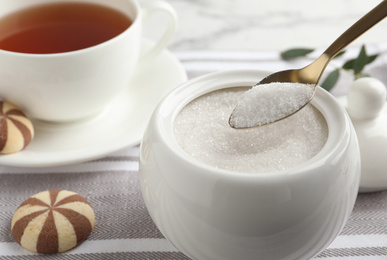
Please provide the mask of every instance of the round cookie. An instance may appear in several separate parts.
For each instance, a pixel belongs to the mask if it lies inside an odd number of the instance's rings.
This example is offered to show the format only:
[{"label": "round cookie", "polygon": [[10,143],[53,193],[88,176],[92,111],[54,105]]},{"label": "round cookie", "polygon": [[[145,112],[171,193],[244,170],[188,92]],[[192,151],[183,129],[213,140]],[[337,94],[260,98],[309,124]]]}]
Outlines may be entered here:
[{"label": "round cookie", "polygon": [[8,154],[18,152],[24,149],[31,141],[34,136],[34,130],[33,126],[31,122],[23,112],[21,109],[11,103],[0,101],[0,154]]},{"label": "round cookie", "polygon": [[12,233],[16,241],[25,248],[33,252],[50,254],[67,251],[77,246],[86,239],[94,228],[95,220],[94,212],[89,203],[85,198],[76,193],[65,190],[51,190],[38,193],[30,197],[19,206],[13,217],[11,225]]}]

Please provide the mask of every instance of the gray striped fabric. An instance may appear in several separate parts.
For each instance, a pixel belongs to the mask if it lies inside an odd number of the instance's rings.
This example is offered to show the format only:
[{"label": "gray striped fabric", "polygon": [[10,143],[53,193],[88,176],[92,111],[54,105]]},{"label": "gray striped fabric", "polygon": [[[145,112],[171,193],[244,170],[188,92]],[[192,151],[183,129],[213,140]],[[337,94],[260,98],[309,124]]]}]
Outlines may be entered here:
[{"label": "gray striped fabric", "polygon": [[[117,152],[99,160],[73,165],[40,169],[29,169],[13,167],[0,166],[0,259],[135,259],[144,260],[153,259],[173,259],[180,260],[189,259],[173,247],[163,236],[152,221],[145,207],[140,190],[138,175],[138,158],[139,146]],[[65,253],[54,255],[41,255],[30,253],[19,246],[12,237],[10,228],[12,215],[20,203],[33,194],[47,189],[66,189],[79,193],[88,199],[96,213],[96,226],[89,238],[82,244],[73,250]],[[325,250],[314,259],[332,260],[361,259],[366,260],[387,259],[387,191],[359,195],[353,212],[339,237]],[[289,64],[280,60],[277,52],[237,52],[188,52],[186,53],[177,53],[190,78],[214,71],[230,69],[249,68],[274,70],[274,67],[281,69],[287,66],[300,66],[304,60]],[[374,66],[373,71],[386,71],[387,62]],[[335,89],[337,93],[346,91],[341,89]],[[382,77],[387,77],[385,72]]]}]

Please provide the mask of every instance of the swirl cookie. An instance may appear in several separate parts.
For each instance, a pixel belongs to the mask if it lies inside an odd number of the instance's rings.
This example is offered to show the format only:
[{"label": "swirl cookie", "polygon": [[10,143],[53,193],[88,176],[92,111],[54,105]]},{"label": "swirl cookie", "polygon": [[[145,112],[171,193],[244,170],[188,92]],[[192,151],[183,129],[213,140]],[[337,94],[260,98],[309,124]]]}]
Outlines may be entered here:
[{"label": "swirl cookie", "polygon": [[16,241],[25,248],[33,252],[50,254],[67,251],[77,246],[86,239],[94,228],[95,220],[94,212],[87,200],[78,194],[70,191],[62,190],[51,190],[38,193],[32,196],[22,203],[16,211],[13,217],[11,225],[12,233]]},{"label": "swirl cookie", "polygon": [[8,154],[18,152],[24,149],[31,141],[34,135],[34,130],[33,126],[31,122],[23,112],[23,111],[14,105],[6,102],[0,101],[0,154]]}]

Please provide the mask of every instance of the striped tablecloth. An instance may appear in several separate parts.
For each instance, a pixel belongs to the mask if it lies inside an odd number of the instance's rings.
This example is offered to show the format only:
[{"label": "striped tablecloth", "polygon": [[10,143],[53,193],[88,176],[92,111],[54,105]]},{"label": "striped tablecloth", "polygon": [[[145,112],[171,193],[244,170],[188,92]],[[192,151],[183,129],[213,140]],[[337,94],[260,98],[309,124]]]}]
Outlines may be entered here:
[{"label": "striped tablecloth", "polygon": [[[152,221],[145,207],[140,190],[138,166],[139,146],[134,146],[112,154],[104,158],[79,164],[57,167],[31,169],[0,166],[0,259],[161,259],[188,259],[171,245],[162,235]],[[20,203],[33,194],[47,189],[65,189],[77,192],[88,199],[96,212],[96,226],[89,238],[77,248],[65,253],[54,255],[41,255],[28,252],[16,243],[12,237],[10,227],[12,215]],[[329,247],[318,255],[315,259],[332,260],[362,259],[366,260],[387,259],[387,191],[359,195],[354,210],[342,232]],[[300,67],[308,63],[307,59],[285,62],[280,60],[278,52],[209,52],[179,52],[174,54],[180,59],[190,78],[211,72],[232,69],[244,69],[275,70]],[[387,58],[383,54],[368,70],[371,74],[375,74],[387,84]],[[339,86],[331,91],[336,95],[345,94],[350,76],[343,76]],[[373,48],[375,52],[384,52],[387,48],[383,46]],[[340,59],[333,62],[340,64]]]}]

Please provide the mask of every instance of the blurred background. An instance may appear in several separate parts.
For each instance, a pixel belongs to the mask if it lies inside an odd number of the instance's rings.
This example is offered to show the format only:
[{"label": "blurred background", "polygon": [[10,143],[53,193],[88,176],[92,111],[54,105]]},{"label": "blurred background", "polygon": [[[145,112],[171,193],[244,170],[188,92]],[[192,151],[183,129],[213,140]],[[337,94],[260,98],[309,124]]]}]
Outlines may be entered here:
[{"label": "blurred background", "polygon": [[[171,43],[169,48],[173,51],[188,50],[282,50],[294,47],[326,47],[353,23],[378,4],[381,0],[256,0],[167,0],[176,10],[179,16],[180,25],[175,40]],[[387,18],[358,40],[355,44],[387,42]],[[156,0],[140,0],[141,4]]]},{"label": "blurred background", "polygon": [[[305,66],[320,55],[331,43],[360,18],[380,3],[381,0],[213,0],[166,0],[176,9],[179,19],[179,26],[174,39],[168,47],[182,62],[188,73],[189,78],[215,71],[234,69],[253,69],[273,72],[278,70],[298,68]],[[383,81],[387,86],[387,19],[385,19],[355,41],[340,58],[332,60],[324,74],[321,82],[334,70],[341,68],[345,62],[358,56],[362,45],[366,45],[367,55],[379,55],[376,60],[364,68],[364,72]],[[340,76],[335,88],[331,89],[331,93],[337,96],[345,95],[353,79],[353,74],[340,69]],[[281,52],[292,48],[312,48],[314,52],[305,57],[288,61],[283,61],[280,56]],[[150,20],[146,26],[145,34],[148,38],[157,39],[162,23]],[[158,0],[140,0],[141,5]],[[155,15],[153,19],[163,19],[163,15]]]}]

